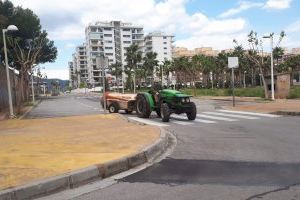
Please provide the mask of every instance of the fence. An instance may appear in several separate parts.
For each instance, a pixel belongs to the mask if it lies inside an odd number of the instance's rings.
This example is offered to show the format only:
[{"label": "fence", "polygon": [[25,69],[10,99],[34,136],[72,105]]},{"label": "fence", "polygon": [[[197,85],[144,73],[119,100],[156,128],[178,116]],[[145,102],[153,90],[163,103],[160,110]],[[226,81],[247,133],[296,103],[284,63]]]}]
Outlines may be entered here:
[{"label": "fence", "polygon": [[[7,84],[7,80],[5,66],[1,64],[0,65],[0,112],[7,111],[9,106],[8,101],[8,95]],[[10,70],[10,76],[12,96],[12,100],[14,105],[16,105],[18,97],[19,99],[20,97],[16,91],[16,88],[18,84],[19,78],[17,74],[14,74],[12,70]]]}]

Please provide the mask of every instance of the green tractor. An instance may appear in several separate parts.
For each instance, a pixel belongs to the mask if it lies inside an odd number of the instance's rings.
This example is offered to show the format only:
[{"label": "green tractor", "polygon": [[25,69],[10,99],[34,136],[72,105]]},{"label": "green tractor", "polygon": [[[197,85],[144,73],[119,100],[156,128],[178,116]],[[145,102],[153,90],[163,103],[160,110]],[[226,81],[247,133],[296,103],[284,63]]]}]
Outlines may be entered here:
[{"label": "green tractor", "polygon": [[156,111],[157,115],[162,118],[162,122],[168,122],[172,113],[179,114],[186,113],[188,120],[195,120],[197,113],[196,107],[195,103],[191,102],[190,99],[191,96],[180,92],[175,90],[164,89],[157,92],[153,91],[138,93],[136,99],[136,112],[138,117],[145,118],[149,118],[152,111]]}]

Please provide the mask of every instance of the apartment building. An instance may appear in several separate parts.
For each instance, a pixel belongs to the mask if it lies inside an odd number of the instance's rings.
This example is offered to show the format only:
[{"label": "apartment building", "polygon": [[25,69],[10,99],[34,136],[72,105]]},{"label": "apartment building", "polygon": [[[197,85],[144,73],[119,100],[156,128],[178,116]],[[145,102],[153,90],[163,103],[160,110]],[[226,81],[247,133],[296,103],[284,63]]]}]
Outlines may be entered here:
[{"label": "apartment building", "polygon": [[69,87],[74,88],[72,87],[76,87],[75,84],[76,86],[75,81],[77,80],[75,73],[73,62],[71,61],[72,62],[68,62],[69,72]]},{"label": "apartment building", "polygon": [[145,54],[149,52],[156,52],[157,54],[157,60],[161,63],[165,60],[171,60],[172,58],[172,53],[173,45],[174,39],[173,41],[174,36],[165,34],[162,32],[152,32],[145,36],[145,43],[144,52]]},{"label": "apartment building", "polygon": [[215,50],[211,47],[204,47],[196,48],[192,50],[190,50],[184,47],[175,47],[173,50],[173,58],[176,58],[184,56],[187,57],[194,57],[192,56],[201,54],[200,55],[212,56],[216,56],[220,53],[219,52],[218,50]]},{"label": "apartment building", "polygon": [[89,83],[96,86],[101,84],[102,70],[97,67],[96,62],[96,56],[101,55],[105,55],[108,59],[108,65],[118,62],[123,64],[121,65],[126,65],[126,50],[131,44],[136,44],[142,49],[144,45],[144,37],[143,26],[135,25],[128,23],[124,23],[120,21],[112,21],[110,22],[98,22],[88,25],[85,30],[86,42],[86,57],[88,73],[88,77]]},{"label": "apartment building", "polygon": [[77,87],[82,83],[88,83],[88,70],[86,52],[86,47],[85,42],[84,44],[77,46],[74,54],[72,55],[73,59],[72,63],[73,67],[73,73],[76,78],[77,76],[77,80],[75,83]]}]

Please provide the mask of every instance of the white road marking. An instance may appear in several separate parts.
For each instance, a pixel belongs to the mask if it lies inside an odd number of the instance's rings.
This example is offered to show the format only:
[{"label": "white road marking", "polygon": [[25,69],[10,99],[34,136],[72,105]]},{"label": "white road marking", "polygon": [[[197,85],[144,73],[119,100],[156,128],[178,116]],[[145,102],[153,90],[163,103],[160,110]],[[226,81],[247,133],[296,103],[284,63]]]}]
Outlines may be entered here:
[{"label": "white road marking", "polygon": [[[190,121],[190,123],[193,122],[208,123],[217,123],[214,121],[199,119],[195,118],[197,119]],[[172,116],[172,118],[177,119],[186,119],[187,121],[187,117],[182,115],[174,115],[176,116]]]},{"label": "white road marking", "polygon": [[181,125],[193,125],[194,123],[182,121],[171,121],[171,123],[173,123]]},{"label": "white road marking", "polygon": [[213,123],[217,123],[215,121],[205,120],[196,118],[194,121],[196,122],[205,123],[212,124]]},{"label": "white road marking", "polygon": [[244,119],[261,119],[258,117],[249,116],[234,114],[221,113],[217,112],[203,112],[204,114],[208,114],[221,116],[230,117]]},{"label": "white road marking", "polygon": [[165,126],[169,126],[169,125],[162,122],[161,123],[159,122],[152,121],[148,119],[144,119],[136,117],[129,117],[129,119],[139,122],[146,124],[157,126],[163,127]]},{"label": "white road marking", "polygon": [[219,110],[217,111],[228,113],[234,113],[241,114],[252,115],[256,116],[269,117],[273,118],[280,117],[279,115],[276,115],[264,113],[258,113],[252,112],[240,111],[224,110]]},{"label": "white road marking", "polygon": [[214,119],[215,120],[228,121],[232,122],[235,121],[239,121],[235,119],[233,119],[222,117],[213,116],[202,114],[197,114],[198,117],[203,118]]}]

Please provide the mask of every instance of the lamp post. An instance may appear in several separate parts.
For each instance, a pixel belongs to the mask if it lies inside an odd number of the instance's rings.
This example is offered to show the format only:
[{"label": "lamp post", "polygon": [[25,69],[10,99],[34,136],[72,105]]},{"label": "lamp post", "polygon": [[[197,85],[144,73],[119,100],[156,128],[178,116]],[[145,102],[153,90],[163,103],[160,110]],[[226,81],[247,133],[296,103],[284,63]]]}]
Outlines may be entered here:
[{"label": "lamp post", "polygon": [[31,71],[32,75],[31,76],[31,80],[32,94],[32,102],[34,106],[35,103],[35,98],[34,83],[34,71],[32,65],[31,67]]},{"label": "lamp post", "polygon": [[274,72],[273,68],[274,70],[273,57],[273,37],[274,33],[271,33],[271,34],[267,36],[263,36],[263,38],[268,38],[270,39],[271,51],[271,96],[272,100],[275,100],[274,89]]},{"label": "lamp post", "polygon": [[6,40],[5,33],[9,31],[18,31],[18,28],[14,25],[9,25],[7,28],[2,30],[3,34],[4,49],[5,59],[6,71],[7,79],[7,83],[9,106],[9,110],[10,114],[9,117],[11,118],[15,118],[15,116],[13,110],[12,100],[11,89],[10,81],[9,68],[8,62],[7,51]]},{"label": "lamp post", "polygon": [[244,85],[244,88],[246,88],[246,75],[247,71],[244,71],[243,81]]}]

